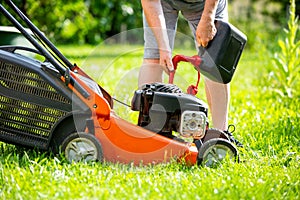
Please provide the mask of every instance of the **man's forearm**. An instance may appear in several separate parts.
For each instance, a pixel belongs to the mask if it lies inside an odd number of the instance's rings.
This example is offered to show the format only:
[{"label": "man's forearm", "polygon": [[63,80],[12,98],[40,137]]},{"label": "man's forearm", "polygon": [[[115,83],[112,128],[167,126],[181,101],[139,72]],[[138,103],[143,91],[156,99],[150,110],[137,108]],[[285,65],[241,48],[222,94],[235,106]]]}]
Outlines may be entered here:
[{"label": "man's forearm", "polygon": [[205,3],[204,9],[202,15],[201,19],[202,18],[204,20],[214,20],[215,18],[215,16],[219,0],[206,0]]},{"label": "man's forearm", "polygon": [[204,47],[206,47],[207,46],[209,41],[212,40],[215,35],[217,31],[214,24],[215,17],[217,8],[219,1],[217,0],[206,0],[205,3],[204,9],[202,13],[201,19],[197,27],[196,34],[196,40],[198,44]]}]

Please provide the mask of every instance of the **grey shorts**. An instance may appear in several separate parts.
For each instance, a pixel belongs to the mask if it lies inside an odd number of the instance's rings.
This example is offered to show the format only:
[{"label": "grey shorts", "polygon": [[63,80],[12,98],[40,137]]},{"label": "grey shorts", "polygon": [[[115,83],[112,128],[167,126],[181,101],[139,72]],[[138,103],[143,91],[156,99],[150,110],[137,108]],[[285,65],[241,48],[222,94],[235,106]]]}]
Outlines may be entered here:
[{"label": "grey shorts", "polygon": [[[171,49],[173,50],[174,45],[174,41],[176,33],[178,16],[179,12],[180,11],[184,17],[188,22],[190,28],[195,38],[195,34],[197,26],[201,17],[204,6],[205,1],[199,0],[196,3],[186,2],[183,0],[161,0],[161,3],[163,10],[166,23],[168,36]],[[159,59],[159,52],[157,43],[154,35],[146,20],[143,14],[144,32],[144,59]],[[228,22],[227,0],[219,0],[218,7],[216,13],[216,19],[220,19]]]}]

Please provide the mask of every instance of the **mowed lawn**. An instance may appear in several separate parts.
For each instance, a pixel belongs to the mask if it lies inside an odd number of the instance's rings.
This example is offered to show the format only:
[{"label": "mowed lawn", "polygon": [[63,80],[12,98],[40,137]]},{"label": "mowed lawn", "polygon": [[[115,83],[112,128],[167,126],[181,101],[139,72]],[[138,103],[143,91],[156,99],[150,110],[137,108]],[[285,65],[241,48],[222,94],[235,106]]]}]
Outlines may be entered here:
[{"label": "mowed lawn", "polygon": [[[280,97],[270,91],[273,85],[268,85],[268,70],[271,66],[270,59],[271,54],[264,52],[251,51],[247,49],[243,54],[234,77],[231,83],[231,97],[229,123],[236,126],[235,136],[244,144],[245,148],[240,150],[240,163],[227,162],[215,169],[195,166],[190,167],[174,162],[150,166],[138,166],[108,163],[70,164],[63,159],[46,153],[13,146],[0,142],[0,199],[135,199],[268,199],[300,199],[300,113],[299,98],[288,99]],[[59,48],[69,58],[71,62],[75,62],[89,74],[115,98],[129,105],[133,94],[137,86],[137,76],[142,59],[143,47],[132,45],[100,45],[98,46],[60,46]],[[196,71],[188,63],[184,63],[179,66],[175,79],[175,83],[184,90],[191,84],[195,84],[197,78]],[[114,110],[124,119],[136,124],[137,114],[122,104],[115,102]],[[193,50],[176,49],[175,54],[195,55]],[[197,97],[205,100],[204,86],[202,79]]]}]

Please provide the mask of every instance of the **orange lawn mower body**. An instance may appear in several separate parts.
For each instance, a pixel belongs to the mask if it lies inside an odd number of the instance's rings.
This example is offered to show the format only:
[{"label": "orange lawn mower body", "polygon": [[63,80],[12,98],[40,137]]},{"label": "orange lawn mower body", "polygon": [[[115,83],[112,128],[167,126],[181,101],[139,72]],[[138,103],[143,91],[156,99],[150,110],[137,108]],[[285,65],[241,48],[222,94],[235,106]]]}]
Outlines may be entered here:
[{"label": "orange lawn mower body", "polygon": [[[68,161],[72,162],[85,161],[104,161],[116,163],[150,164],[164,163],[174,160],[192,165],[199,164],[210,166],[214,165],[228,156],[234,160],[238,161],[238,152],[228,135],[222,131],[209,128],[207,117],[208,109],[204,102],[197,98],[194,93],[188,94],[184,93],[176,86],[172,84],[174,73],[170,78],[170,84],[157,83],[147,84],[141,89],[134,92],[131,109],[140,113],[137,125],[131,123],[119,117],[113,110],[113,99],[108,92],[99,85],[81,69],[77,66],[70,63],[56,48],[11,1],[6,1],[7,5],[25,22],[34,35],[29,34],[10,12],[9,13],[1,3],[0,10],[35,48],[16,46],[0,46],[0,140],[8,143],[63,153]],[[198,78],[200,78],[199,67],[203,60],[201,56],[188,57],[184,56],[175,56],[173,60],[175,67],[181,61],[191,62],[198,71]],[[43,56],[46,60],[42,61],[16,53],[19,50],[38,54]]]}]

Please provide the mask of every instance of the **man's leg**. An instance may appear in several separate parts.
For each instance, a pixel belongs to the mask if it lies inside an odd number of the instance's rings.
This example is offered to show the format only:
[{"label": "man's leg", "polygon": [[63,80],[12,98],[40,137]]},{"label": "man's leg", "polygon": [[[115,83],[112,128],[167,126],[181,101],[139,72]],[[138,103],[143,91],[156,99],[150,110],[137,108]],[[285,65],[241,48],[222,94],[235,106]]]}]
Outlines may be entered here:
[{"label": "man's leg", "polygon": [[228,108],[230,97],[230,85],[228,84],[223,84],[212,81],[206,78],[205,79],[205,87],[206,95],[212,117],[213,127],[222,130],[227,130],[228,124]]},{"label": "man's leg", "polygon": [[138,87],[141,88],[142,85],[149,83],[158,82],[162,82],[163,78],[163,69],[159,64],[159,59],[144,59],[141,67],[140,67],[138,83]]}]

